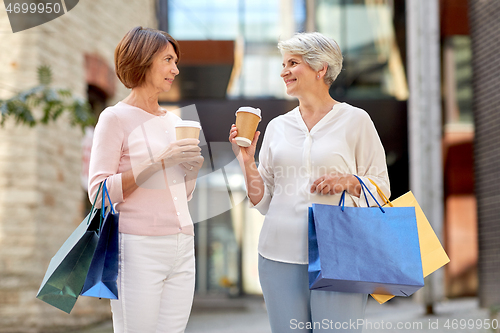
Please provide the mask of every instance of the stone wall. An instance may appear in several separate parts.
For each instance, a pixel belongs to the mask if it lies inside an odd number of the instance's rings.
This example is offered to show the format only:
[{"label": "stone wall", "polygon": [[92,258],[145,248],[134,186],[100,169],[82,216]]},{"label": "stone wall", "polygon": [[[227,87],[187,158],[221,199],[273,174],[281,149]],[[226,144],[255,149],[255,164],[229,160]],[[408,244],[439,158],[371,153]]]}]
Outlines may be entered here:
[{"label": "stone wall", "polygon": [[500,194],[498,189],[500,185],[500,170],[498,166],[500,162],[500,115],[499,111],[500,97],[498,90],[500,86],[500,42],[498,38],[500,31],[500,1],[494,0],[469,0],[469,19],[471,35],[473,78],[473,104],[475,131],[475,190],[477,198],[478,226],[478,242],[479,252],[478,263],[480,304],[484,307],[500,307]]},{"label": "stone wall", "polygon": [[[31,128],[9,122],[0,129],[0,332],[46,332],[67,331],[71,327],[87,325],[110,317],[109,301],[80,297],[70,316],[63,312],[35,298],[41,282],[51,258],[83,218],[83,209],[86,196],[80,184],[81,152],[82,131],[78,128],[69,126],[64,118],[53,124]],[[6,11],[0,9],[0,98],[8,98],[18,91],[37,85],[36,67],[43,64],[51,66],[54,80],[53,86],[70,88],[76,96],[85,96],[87,87],[85,68],[85,54],[99,55],[112,69],[114,48],[127,31],[137,25],[156,27],[155,0],[127,2],[112,0],[103,1],[83,0],[71,11],[59,18],[40,26],[13,34],[10,27]],[[127,90],[118,81],[115,94],[109,101],[110,105],[126,96]]]}]

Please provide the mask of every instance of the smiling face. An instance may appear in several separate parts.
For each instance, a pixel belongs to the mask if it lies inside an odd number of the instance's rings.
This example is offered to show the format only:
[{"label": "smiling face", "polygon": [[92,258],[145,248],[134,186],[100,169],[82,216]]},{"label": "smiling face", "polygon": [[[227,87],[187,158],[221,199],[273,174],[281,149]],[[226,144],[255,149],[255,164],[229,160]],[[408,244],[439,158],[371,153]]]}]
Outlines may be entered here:
[{"label": "smiling face", "polygon": [[300,97],[310,91],[314,92],[318,83],[318,81],[316,77],[317,73],[303,60],[302,56],[286,53],[283,54],[283,68],[281,75],[285,83],[288,96]]},{"label": "smiling face", "polygon": [[167,47],[157,53],[149,70],[146,75],[145,84],[158,92],[166,92],[170,90],[175,77],[179,72],[177,65],[178,58],[177,57],[174,49],[171,43],[168,43]]}]

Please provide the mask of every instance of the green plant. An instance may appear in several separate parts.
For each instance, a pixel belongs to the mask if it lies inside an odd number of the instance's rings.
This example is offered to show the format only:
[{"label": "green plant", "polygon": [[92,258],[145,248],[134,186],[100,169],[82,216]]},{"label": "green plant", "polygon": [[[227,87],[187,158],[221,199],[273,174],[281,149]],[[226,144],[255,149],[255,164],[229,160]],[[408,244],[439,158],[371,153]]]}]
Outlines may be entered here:
[{"label": "green plant", "polygon": [[[38,85],[32,88],[21,92],[9,99],[5,100],[0,100],[0,111],[1,119],[0,124],[2,127],[8,118],[13,117],[18,124],[25,124],[30,126],[34,126],[38,123],[46,124],[50,121],[55,121],[64,111],[69,112],[71,125],[79,125],[83,130],[86,126],[95,124],[95,118],[91,111],[91,107],[87,101],[80,98],[74,97],[69,89],[53,88],[49,86],[52,82],[52,72],[50,67],[45,65],[38,67]],[[36,119],[32,111],[36,108],[42,109],[42,115],[40,119]]]}]

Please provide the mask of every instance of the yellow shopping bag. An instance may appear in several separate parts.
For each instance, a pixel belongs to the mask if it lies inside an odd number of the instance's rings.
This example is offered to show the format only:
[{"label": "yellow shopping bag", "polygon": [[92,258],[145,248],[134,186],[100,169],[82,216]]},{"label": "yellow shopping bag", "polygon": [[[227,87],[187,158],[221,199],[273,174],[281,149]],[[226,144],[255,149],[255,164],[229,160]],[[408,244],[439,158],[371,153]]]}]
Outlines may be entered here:
[{"label": "yellow shopping bag", "polygon": [[[420,249],[423,273],[424,278],[449,262],[450,260],[443,248],[438,238],[424,214],[417,201],[411,191],[396,199],[390,202],[375,182],[370,179],[370,182],[377,188],[377,192],[387,205],[384,206],[399,207],[415,207]],[[371,294],[373,298],[382,304],[393,298],[393,295]]]}]

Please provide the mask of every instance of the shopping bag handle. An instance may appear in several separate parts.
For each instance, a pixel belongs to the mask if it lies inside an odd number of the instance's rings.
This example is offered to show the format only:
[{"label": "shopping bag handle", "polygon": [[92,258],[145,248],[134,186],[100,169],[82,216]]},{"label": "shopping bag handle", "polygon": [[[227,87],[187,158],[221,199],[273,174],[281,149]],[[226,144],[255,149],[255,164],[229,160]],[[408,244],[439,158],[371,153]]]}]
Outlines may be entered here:
[{"label": "shopping bag handle", "polygon": [[392,203],[383,192],[380,188],[372,179],[368,178],[369,181],[377,188],[377,192],[382,199],[384,200],[384,204],[388,204],[390,207],[394,207]]},{"label": "shopping bag handle", "polygon": [[94,210],[95,205],[97,200],[97,198],[101,190],[102,184],[102,182],[99,186],[98,190],[93,203],[90,211],[90,215],[89,213],[88,218],[87,225],[91,224],[90,223],[90,220],[92,213]]},{"label": "shopping bag handle", "polygon": [[369,205],[365,190],[365,188],[376,203],[382,212],[385,213],[385,211],[374,196],[371,192],[367,186],[361,179],[361,178],[356,175],[354,175],[358,180],[360,183],[367,203],[367,207],[370,207],[370,205]]},{"label": "shopping bag handle", "polygon": [[105,203],[106,197],[107,197],[110,204],[111,211],[114,215],[115,213],[112,202],[111,201],[108,190],[106,185],[107,179],[102,182],[103,187],[102,200],[101,211],[100,218],[99,231],[101,230],[102,224],[105,217]]},{"label": "shopping bag handle", "polygon": [[[367,203],[367,207],[370,207],[367,196],[365,190],[365,188],[377,204],[382,213],[385,213],[385,211],[379,203],[371,192],[366,185],[358,176],[354,175],[353,176],[357,178],[361,186],[361,188],[365,197],[366,203]],[[344,211],[345,203],[345,195],[346,191],[344,190],[341,196],[340,203],[339,201],[339,206],[342,206],[342,211]]]},{"label": "shopping bag handle", "polygon": [[[345,205],[345,195],[346,191],[345,189],[342,193],[341,198],[339,202],[339,206],[342,206],[342,211],[344,211]],[[365,191],[363,186],[361,186],[362,190],[365,195],[365,199],[367,203],[367,207],[370,207]],[[383,209],[382,211],[384,212]],[[377,203],[378,205],[378,202]],[[379,206],[380,208],[380,205]]]},{"label": "shopping bag handle", "polygon": [[103,187],[102,204],[101,208],[102,214],[103,219],[105,215],[105,200],[107,196],[111,209],[112,213],[115,214],[114,208],[109,195],[109,192],[106,185],[107,179],[103,181]]}]

